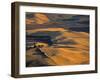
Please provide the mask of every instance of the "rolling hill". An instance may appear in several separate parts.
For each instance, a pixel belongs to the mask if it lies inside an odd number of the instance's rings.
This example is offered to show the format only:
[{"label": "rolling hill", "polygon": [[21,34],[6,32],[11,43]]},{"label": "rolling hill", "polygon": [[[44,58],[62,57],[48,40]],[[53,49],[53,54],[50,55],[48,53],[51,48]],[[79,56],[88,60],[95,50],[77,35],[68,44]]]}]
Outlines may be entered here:
[{"label": "rolling hill", "polygon": [[89,64],[89,34],[85,32],[80,32],[70,31],[69,29],[59,28],[43,28],[41,29],[37,29],[29,30],[25,30],[27,31],[27,35],[40,36],[40,35],[43,36],[49,36],[51,37],[53,41],[53,45],[49,47],[44,47],[43,50],[48,56],[49,54],[49,59],[48,57],[44,57],[41,53],[42,52],[38,52],[40,53],[39,55],[37,51],[33,49],[27,50],[26,61],[27,62],[32,62],[28,65],[31,67],[33,67],[36,65],[31,63],[34,63],[34,61],[38,61],[38,62],[42,64],[40,65],[40,64],[36,66],[48,66],[48,65],[51,66],[49,65],[53,66],[56,65],[54,66],[61,65],[74,65],[85,64]]}]

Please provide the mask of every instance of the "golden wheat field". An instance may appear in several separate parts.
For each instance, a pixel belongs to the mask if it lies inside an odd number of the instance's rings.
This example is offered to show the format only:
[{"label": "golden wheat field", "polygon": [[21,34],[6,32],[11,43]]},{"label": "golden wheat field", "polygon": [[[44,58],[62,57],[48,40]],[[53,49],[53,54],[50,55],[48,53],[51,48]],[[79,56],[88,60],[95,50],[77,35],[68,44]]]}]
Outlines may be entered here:
[{"label": "golden wheat field", "polygon": [[[47,35],[51,37],[53,41],[56,41],[50,46],[43,47],[37,48],[38,47],[27,49],[26,52],[26,65],[27,67],[44,66],[55,66],[72,65],[89,64],[89,33],[83,31],[77,32],[79,31],[72,31],[69,29],[67,29],[67,25],[66,27],[65,25],[66,29],[62,27],[53,27],[55,26],[54,23],[52,23],[50,24],[49,19],[48,17],[43,14],[35,14],[35,18],[34,19],[30,18],[32,19],[26,19],[26,21],[27,25],[31,25],[31,27],[27,27],[26,31],[28,34],[37,35]],[[39,25],[39,29],[38,27],[34,29],[33,27],[32,29],[32,25],[35,25],[31,23],[39,24],[37,25]],[[50,27],[45,27],[43,26],[47,26],[50,25],[52,25],[52,27],[49,26]],[[41,28],[42,25],[43,27]],[[55,24],[57,24],[56,22]]]}]

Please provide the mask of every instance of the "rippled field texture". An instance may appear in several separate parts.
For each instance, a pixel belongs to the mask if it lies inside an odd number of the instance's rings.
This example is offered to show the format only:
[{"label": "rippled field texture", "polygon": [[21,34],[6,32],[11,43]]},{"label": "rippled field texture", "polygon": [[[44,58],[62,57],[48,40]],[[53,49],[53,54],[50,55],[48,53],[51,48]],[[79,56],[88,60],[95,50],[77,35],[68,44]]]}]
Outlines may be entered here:
[{"label": "rippled field texture", "polygon": [[[60,14],[42,13],[36,13],[26,12],[26,67],[35,67],[48,66],[52,66],[75,65],[82,65],[89,64],[89,16],[87,15],[82,15],[64,14]],[[42,46],[43,47],[38,46],[40,43]]]}]

